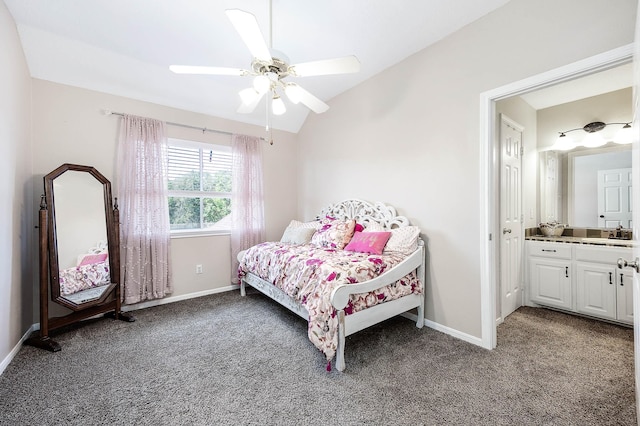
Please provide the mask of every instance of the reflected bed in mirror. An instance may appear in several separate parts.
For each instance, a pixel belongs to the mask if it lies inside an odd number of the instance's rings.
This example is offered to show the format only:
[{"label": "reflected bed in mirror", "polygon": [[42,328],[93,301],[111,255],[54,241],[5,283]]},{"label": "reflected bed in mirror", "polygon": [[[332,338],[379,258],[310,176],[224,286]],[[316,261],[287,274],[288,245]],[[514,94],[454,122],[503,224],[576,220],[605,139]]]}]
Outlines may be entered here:
[{"label": "reflected bed in mirror", "polygon": [[568,152],[552,151],[540,151],[540,221],[549,221],[556,220],[574,227],[611,229],[619,226],[631,228],[631,149],[629,145],[617,145],[608,147],[577,150]]},{"label": "reflected bed in mirror", "polygon": [[69,170],[53,180],[54,212],[59,272],[60,297],[65,299],[76,305],[100,299],[106,293],[111,282],[108,256],[107,225],[105,213],[106,209],[102,182],[89,173],[76,170]]}]

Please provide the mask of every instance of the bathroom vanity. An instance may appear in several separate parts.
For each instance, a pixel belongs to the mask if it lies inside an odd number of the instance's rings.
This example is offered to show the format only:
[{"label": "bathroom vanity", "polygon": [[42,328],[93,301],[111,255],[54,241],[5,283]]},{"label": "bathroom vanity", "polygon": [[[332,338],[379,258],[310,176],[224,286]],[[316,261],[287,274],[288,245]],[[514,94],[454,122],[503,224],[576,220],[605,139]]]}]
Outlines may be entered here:
[{"label": "bathroom vanity", "polygon": [[618,269],[617,259],[632,259],[631,241],[602,238],[585,238],[568,236],[552,237],[531,236],[526,238],[525,245],[526,254],[525,275],[528,285],[529,301],[534,304],[553,308],[628,325],[633,325],[633,309],[632,286],[633,272],[631,268]]}]

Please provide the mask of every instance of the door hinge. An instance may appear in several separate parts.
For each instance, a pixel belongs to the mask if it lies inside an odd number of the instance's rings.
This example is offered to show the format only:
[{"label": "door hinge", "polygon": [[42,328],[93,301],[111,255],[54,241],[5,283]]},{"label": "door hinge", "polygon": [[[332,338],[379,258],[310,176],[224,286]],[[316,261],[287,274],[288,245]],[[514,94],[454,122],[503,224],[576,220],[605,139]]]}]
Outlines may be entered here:
[{"label": "door hinge", "polygon": [[520,155],[523,156],[524,154],[524,148],[522,145],[520,148]]}]

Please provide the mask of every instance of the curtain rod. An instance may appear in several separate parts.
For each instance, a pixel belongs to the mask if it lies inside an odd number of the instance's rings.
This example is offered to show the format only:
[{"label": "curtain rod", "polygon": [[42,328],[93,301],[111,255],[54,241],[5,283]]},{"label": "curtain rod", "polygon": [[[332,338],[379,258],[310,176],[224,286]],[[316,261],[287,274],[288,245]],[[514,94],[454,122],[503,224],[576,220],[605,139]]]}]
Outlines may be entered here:
[{"label": "curtain rod", "polygon": [[[200,127],[189,125],[179,123],[169,122],[167,120],[166,124],[169,125],[185,128],[200,130],[204,133],[209,132],[227,135],[234,135],[231,132],[214,129],[210,129],[205,127]],[[125,116],[124,113],[109,111],[111,110],[104,110],[104,115],[112,115]],[[263,137],[258,138],[263,141],[267,140]]]}]

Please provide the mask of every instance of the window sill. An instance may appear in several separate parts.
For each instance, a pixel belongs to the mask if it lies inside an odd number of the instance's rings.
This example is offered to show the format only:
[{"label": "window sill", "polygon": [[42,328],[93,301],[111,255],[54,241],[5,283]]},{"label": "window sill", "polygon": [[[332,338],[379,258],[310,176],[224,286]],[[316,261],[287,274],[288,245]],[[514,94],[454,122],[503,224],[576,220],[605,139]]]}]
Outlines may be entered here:
[{"label": "window sill", "polygon": [[199,230],[189,230],[171,231],[170,236],[171,239],[188,238],[200,237],[221,236],[226,236],[230,235],[230,231],[211,231],[203,230],[197,229]]}]

